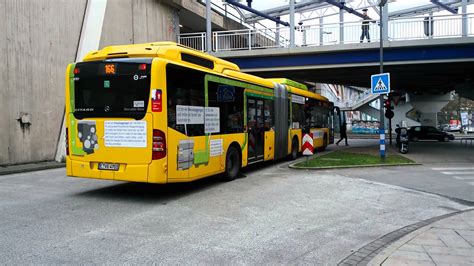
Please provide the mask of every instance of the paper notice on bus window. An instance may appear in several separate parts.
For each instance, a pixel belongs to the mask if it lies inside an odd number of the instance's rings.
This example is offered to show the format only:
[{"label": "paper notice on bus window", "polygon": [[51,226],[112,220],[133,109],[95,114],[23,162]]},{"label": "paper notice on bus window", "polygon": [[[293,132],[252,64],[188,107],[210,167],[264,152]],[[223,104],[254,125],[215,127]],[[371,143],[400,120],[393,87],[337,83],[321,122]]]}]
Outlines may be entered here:
[{"label": "paper notice on bus window", "polygon": [[293,95],[295,94],[291,95],[292,102],[295,103],[301,104],[305,104],[305,98],[301,96],[297,95]]},{"label": "paper notice on bus window", "polygon": [[122,147],[143,148],[147,148],[147,125],[146,121],[104,121],[104,145],[107,147]]},{"label": "paper notice on bus window", "polygon": [[205,107],[205,132],[206,134],[213,133],[218,133],[220,130],[220,119],[219,108],[217,107]]},{"label": "paper notice on bus window", "polygon": [[180,105],[176,105],[176,124],[204,124],[204,107],[200,106],[192,106]]},{"label": "paper notice on bus window", "polygon": [[223,151],[223,140],[221,139],[214,139],[210,140],[210,157],[214,157],[222,155]]}]

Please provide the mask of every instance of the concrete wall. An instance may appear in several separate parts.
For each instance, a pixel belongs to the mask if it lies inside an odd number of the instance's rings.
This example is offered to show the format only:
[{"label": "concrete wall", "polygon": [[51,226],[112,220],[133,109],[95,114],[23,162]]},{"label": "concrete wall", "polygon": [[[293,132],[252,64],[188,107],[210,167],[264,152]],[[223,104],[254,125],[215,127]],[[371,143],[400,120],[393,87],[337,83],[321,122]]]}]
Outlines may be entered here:
[{"label": "concrete wall", "polygon": [[[86,0],[63,1],[57,0],[0,0],[0,105],[2,109],[0,113],[0,165],[13,164],[37,161],[51,160],[54,156],[60,130],[64,107],[64,76],[66,64],[74,60],[86,4]],[[18,120],[22,115],[24,124]]]},{"label": "concrete wall", "polygon": [[[0,113],[0,165],[34,162],[54,159],[60,134],[64,108],[64,95],[65,69],[68,63],[75,61],[87,0],[0,0],[0,105],[2,109]],[[108,0],[107,2],[105,18],[103,25],[99,48],[110,45],[159,41],[176,41],[179,33],[179,19],[177,9],[166,4],[168,0]]]},{"label": "concrete wall", "polygon": [[100,44],[100,48],[111,45],[138,43],[161,41],[177,41],[177,37],[179,33],[179,21],[178,10],[166,4],[167,0],[108,0],[107,7],[102,32],[102,36]]}]

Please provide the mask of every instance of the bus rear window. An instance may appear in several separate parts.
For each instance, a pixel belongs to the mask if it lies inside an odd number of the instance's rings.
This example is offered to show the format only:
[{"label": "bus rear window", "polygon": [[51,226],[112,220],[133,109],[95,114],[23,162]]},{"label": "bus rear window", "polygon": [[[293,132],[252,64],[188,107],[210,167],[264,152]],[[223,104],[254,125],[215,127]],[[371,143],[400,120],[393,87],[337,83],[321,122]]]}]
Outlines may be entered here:
[{"label": "bus rear window", "polygon": [[74,116],[79,119],[87,117],[126,117],[138,119],[143,118],[146,112],[149,98],[150,88],[151,59],[115,59],[96,62],[85,62],[77,63],[74,72],[74,92]]}]

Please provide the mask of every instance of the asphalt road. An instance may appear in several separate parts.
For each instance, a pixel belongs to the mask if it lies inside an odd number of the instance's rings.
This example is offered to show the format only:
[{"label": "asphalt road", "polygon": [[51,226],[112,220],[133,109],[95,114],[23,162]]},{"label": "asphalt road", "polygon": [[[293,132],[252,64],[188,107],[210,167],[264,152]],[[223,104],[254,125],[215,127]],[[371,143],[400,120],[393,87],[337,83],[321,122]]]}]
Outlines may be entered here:
[{"label": "asphalt road", "polygon": [[[445,142],[431,141],[409,142],[409,152],[405,156],[417,162],[423,164],[418,166],[388,167],[382,167],[375,170],[369,170],[366,168],[326,171],[327,174],[336,173],[349,177],[362,178],[368,180],[390,184],[432,193],[448,197],[474,206],[474,145],[470,146],[460,145],[459,141]],[[350,140],[354,144],[363,143],[377,145],[377,140]]]},{"label": "asphalt road", "polygon": [[[333,265],[357,249],[389,232],[409,224],[469,207],[444,197],[360,178],[350,172],[291,170],[286,167],[287,161],[253,167],[244,172],[245,177],[226,183],[221,183],[212,178],[187,184],[165,185],[151,185],[71,178],[65,176],[64,169],[59,169],[0,176],[0,261],[4,264],[112,264],[121,263],[142,264],[146,263],[185,264],[324,264]],[[352,145],[365,145],[370,142],[360,141]],[[377,168],[366,172],[377,173]]]}]

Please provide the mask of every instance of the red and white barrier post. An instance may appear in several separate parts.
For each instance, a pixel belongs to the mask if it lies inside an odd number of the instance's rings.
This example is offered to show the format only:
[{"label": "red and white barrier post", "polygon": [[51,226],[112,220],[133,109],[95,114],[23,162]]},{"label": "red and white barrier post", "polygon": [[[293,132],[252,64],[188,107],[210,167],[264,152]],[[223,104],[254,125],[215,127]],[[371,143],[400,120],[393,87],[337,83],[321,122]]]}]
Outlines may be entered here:
[{"label": "red and white barrier post", "polygon": [[308,134],[304,134],[302,141],[302,154],[306,156],[306,165],[308,162],[308,157],[314,154],[313,135],[312,133],[306,133]]}]

